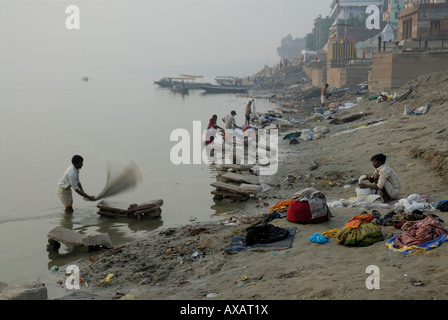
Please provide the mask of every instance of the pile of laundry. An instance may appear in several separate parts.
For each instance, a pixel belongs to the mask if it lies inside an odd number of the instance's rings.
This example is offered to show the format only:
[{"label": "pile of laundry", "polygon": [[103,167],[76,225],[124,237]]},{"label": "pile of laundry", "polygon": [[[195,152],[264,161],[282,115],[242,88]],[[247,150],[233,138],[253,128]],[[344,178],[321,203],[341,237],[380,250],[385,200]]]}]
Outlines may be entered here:
[{"label": "pile of laundry", "polygon": [[396,235],[387,241],[387,246],[390,250],[407,254],[415,252],[416,250],[421,251],[426,251],[437,247],[448,240],[448,230],[439,219],[429,214],[427,217],[419,221],[413,225],[404,233]]},{"label": "pile of laundry", "polygon": [[393,95],[389,93],[384,91],[378,94],[372,94],[369,98],[370,101],[375,100],[377,103],[389,101],[393,101],[397,99],[397,95],[395,92]]},{"label": "pile of laundry", "polygon": [[378,225],[389,226],[393,226],[397,229],[402,229],[400,230],[406,231],[420,220],[422,220],[429,216],[431,216],[437,219],[442,222],[444,221],[436,215],[432,213],[425,213],[419,210],[415,210],[410,213],[397,213],[394,211],[387,213],[384,217],[380,217],[375,221]]},{"label": "pile of laundry", "polygon": [[409,111],[409,114],[414,115],[418,115],[427,114],[432,105],[428,102],[426,102],[425,105],[417,108],[415,108]]},{"label": "pile of laundry", "polygon": [[404,198],[400,199],[398,202],[393,205],[394,212],[401,213],[405,212],[409,213],[415,210],[426,211],[435,211],[436,209],[433,205],[427,202],[427,195],[412,194]]},{"label": "pile of laundry", "polygon": [[345,225],[336,235],[337,240],[337,244],[343,245],[354,246],[365,246],[370,245],[376,242],[383,240],[383,237],[381,227],[372,221],[375,215],[364,212],[362,214],[356,215],[349,220]]},{"label": "pile of laundry", "polygon": [[328,242],[329,238],[337,238],[337,245],[358,246],[367,246],[383,240],[383,236],[381,226],[377,225],[372,219],[377,218],[376,214],[370,214],[366,212],[361,212],[363,213],[354,216],[346,223],[342,229],[331,229],[327,230],[321,234],[315,234],[310,237],[310,241],[320,243],[324,243]]}]

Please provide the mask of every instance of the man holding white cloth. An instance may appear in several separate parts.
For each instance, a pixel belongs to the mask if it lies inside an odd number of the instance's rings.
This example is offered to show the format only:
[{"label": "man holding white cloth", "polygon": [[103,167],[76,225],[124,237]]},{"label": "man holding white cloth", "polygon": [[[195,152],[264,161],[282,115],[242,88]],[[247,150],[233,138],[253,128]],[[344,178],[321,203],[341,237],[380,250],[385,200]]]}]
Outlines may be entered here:
[{"label": "man holding white cloth", "polygon": [[72,157],[72,166],[68,167],[61,178],[58,183],[58,187],[57,192],[58,196],[65,207],[67,213],[73,213],[72,203],[73,205],[73,200],[72,193],[71,189],[73,188],[76,192],[88,200],[94,201],[96,198],[85,193],[79,180],[79,169],[81,169],[83,165],[83,159],[80,155],[76,155]]}]

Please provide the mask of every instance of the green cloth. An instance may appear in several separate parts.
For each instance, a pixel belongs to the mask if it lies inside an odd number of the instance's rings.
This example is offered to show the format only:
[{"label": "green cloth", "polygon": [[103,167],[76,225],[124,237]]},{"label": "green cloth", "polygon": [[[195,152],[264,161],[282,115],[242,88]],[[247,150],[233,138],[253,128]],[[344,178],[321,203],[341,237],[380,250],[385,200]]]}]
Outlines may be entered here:
[{"label": "green cloth", "polygon": [[384,239],[382,234],[381,227],[372,222],[364,222],[357,228],[344,228],[340,230],[337,234],[337,243],[352,246],[367,246]]}]

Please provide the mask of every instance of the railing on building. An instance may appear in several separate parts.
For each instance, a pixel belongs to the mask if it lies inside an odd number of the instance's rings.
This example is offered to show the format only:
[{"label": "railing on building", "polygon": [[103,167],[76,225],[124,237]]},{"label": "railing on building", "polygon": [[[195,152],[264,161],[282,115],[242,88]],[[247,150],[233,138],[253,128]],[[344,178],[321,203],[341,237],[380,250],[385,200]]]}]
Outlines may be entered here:
[{"label": "railing on building", "polygon": [[448,35],[441,35],[439,36],[432,36],[428,38],[420,36],[419,38],[415,38],[403,40],[399,42],[398,47],[400,48],[404,48],[404,50],[429,50],[448,49]]},{"label": "railing on building", "polygon": [[333,68],[370,68],[372,65],[372,59],[361,59],[347,58],[345,59],[331,60],[330,63],[330,67]]}]

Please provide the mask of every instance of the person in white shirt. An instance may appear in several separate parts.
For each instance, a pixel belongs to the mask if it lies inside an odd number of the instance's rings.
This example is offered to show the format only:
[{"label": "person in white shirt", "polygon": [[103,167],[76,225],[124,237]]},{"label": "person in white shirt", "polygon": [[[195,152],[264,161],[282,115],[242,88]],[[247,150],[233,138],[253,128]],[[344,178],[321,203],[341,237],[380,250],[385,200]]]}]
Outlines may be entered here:
[{"label": "person in white shirt", "polygon": [[394,170],[389,167],[385,165],[386,160],[386,156],[383,154],[377,154],[371,157],[372,164],[375,169],[373,176],[366,175],[368,180],[375,184],[371,185],[361,184],[358,186],[361,188],[369,188],[375,190],[379,190],[380,194],[383,198],[384,202],[388,202],[399,197],[401,190],[401,184],[397,174]]},{"label": "person in white shirt", "polygon": [[72,166],[68,167],[61,178],[58,183],[57,194],[65,208],[67,213],[73,213],[73,206],[72,208],[73,201],[72,192],[71,190],[72,188],[85,199],[93,201],[96,198],[85,193],[79,179],[79,170],[82,168],[84,159],[78,155],[74,155],[72,158]]},{"label": "person in white shirt", "polygon": [[234,129],[236,128],[241,129],[240,127],[236,125],[235,117],[236,113],[234,110],[232,110],[230,115],[228,115],[224,118],[222,119],[225,124],[224,127],[226,129]]}]

